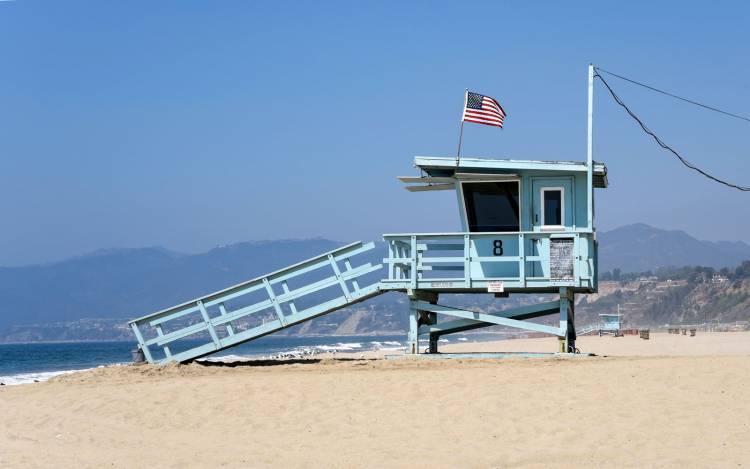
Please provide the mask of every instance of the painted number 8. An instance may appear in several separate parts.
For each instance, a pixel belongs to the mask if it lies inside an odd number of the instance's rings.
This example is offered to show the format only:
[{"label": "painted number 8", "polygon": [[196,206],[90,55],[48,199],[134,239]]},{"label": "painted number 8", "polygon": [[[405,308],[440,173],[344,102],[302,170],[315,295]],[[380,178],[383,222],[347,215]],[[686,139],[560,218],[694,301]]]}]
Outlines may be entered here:
[{"label": "painted number 8", "polygon": [[493,243],[493,255],[496,256],[502,256],[503,254],[503,245],[502,240],[494,240]]}]

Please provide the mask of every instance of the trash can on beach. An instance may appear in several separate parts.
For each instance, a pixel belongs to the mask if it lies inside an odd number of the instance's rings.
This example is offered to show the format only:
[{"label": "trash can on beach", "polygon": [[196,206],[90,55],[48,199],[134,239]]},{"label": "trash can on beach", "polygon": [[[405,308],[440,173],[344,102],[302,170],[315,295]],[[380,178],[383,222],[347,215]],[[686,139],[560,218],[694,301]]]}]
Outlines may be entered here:
[{"label": "trash can on beach", "polygon": [[131,350],[131,355],[133,363],[137,364],[146,362],[145,361],[145,357],[143,351],[140,347],[138,347]]}]

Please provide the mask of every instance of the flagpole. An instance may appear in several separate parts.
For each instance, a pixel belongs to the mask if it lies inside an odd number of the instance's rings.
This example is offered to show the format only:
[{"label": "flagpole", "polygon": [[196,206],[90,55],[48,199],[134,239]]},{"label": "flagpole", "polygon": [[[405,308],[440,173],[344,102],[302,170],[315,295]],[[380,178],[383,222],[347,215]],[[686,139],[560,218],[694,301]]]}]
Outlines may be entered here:
[{"label": "flagpole", "polygon": [[588,92],[587,127],[587,192],[587,219],[589,229],[593,229],[594,208],[593,203],[593,108],[594,78],[594,68],[593,64],[589,64],[588,71]]},{"label": "flagpole", "polygon": [[456,166],[458,166],[460,161],[460,154],[462,142],[462,138],[463,132],[464,122],[462,117],[460,128],[460,131],[458,148],[456,160]]},{"label": "flagpole", "polygon": [[460,161],[460,155],[462,143],[463,130],[464,126],[464,116],[466,108],[467,99],[468,93],[468,88],[465,88],[465,95],[464,106],[462,111],[462,115],[460,129],[459,140],[456,161],[456,165],[458,168]]}]

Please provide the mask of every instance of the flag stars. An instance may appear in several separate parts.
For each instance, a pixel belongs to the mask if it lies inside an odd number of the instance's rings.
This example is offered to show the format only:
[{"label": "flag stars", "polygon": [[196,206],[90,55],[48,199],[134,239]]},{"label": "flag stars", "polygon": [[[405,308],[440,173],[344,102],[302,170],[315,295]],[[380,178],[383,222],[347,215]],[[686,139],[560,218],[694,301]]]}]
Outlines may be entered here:
[{"label": "flag stars", "polygon": [[468,92],[467,104],[467,108],[476,109],[482,109],[482,101],[484,96],[476,93]]}]

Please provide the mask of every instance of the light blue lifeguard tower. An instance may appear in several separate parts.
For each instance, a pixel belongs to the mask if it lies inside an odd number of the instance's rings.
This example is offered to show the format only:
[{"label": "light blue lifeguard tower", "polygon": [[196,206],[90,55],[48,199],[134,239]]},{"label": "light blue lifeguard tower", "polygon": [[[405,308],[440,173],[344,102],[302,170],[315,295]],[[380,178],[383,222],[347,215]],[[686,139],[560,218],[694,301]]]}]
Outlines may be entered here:
[{"label": "light blue lifeguard tower", "polygon": [[[455,191],[462,231],[447,233],[404,233],[383,235],[388,255],[381,263],[362,263],[358,266],[353,259],[374,248],[374,243],[354,243],[271,273],[129,322],[148,363],[185,362],[249,341],[393,290],[409,296],[409,324],[407,354],[419,354],[419,337],[429,339],[428,353],[438,353],[438,340],[441,336],[496,325],[549,334],[560,339],[559,353],[575,352],[574,294],[597,292],[597,244],[594,227],[594,189],[608,186],[606,167],[602,163],[566,161],[532,161],[420,156],[413,160],[421,175],[399,178],[411,192]],[[495,294],[499,299],[512,294],[559,293],[557,300],[489,313],[480,313],[439,304],[441,293]],[[559,315],[559,325],[545,325],[526,320],[551,315]],[[385,274],[370,280],[385,265]]]},{"label": "light blue lifeguard tower", "polygon": [[598,329],[599,335],[601,336],[605,334],[611,334],[617,337],[622,335],[621,332],[623,328],[623,316],[620,312],[620,308],[618,304],[617,313],[603,313],[599,314],[600,322]]},{"label": "light blue lifeguard tower", "polygon": [[[559,353],[575,353],[574,294],[597,292],[597,244],[594,226],[594,188],[608,187],[606,166],[593,161],[592,131],[594,66],[588,65],[588,133],[586,161],[530,161],[448,157],[415,157],[414,164],[421,176],[399,178],[411,192],[455,191],[462,231],[453,233],[404,233],[383,235],[389,252],[382,262],[356,264],[351,260],[374,248],[374,244],[357,242],[257,278],[129,322],[146,360],[152,363],[185,362],[253,340],[387,292],[403,292],[410,299],[407,353],[419,357],[419,337],[427,337],[429,355],[438,354],[438,339],[444,335],[496,325],[549,334],[559,338]],[[493,294],[501,298],[516,294],[558,293],[557,300],[485,314],[439,304],[441,293]],[[526,320],[555,314],[559,315],[559,327]],[[385,264],[386,278],[375,275]]]}]

